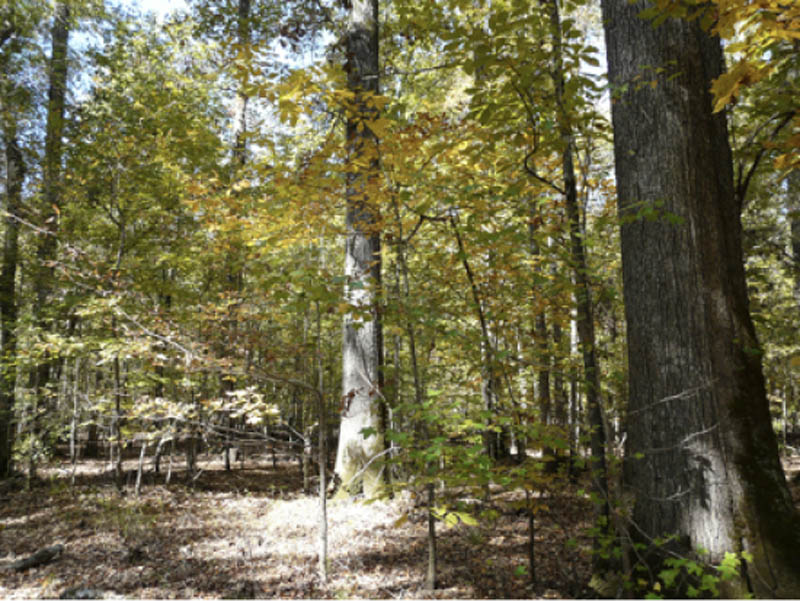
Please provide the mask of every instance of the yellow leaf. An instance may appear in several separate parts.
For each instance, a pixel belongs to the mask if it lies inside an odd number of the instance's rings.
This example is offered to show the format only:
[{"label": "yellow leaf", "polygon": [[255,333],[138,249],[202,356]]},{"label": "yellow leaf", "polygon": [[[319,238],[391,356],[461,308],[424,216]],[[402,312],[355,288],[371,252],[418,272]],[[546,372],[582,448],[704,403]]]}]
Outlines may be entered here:
[{"label": "yellow leaf", "polygon": [[738,62],[732,70],[723,74],[714,81],[711,88],[715,98],[714,113],[721,111],[724,107],[735,99],[741,87],[751,85],[762,79],[766,73],[762,70],[757,68],[749,61],[743,60]]},{"label": "yellow leaf", "polygon": [[393,523],[393,528],[397,528],[401,526],[406,523],[409,519],[409,513],[405,513]]},{"label": "yellow leaf", "polygon": [[379,138],[383,138],[387,136],[388,132],[388,128],[392,122],[389,119],[380,118],[372,121],[367,121],[367,125],[372,132]]}]

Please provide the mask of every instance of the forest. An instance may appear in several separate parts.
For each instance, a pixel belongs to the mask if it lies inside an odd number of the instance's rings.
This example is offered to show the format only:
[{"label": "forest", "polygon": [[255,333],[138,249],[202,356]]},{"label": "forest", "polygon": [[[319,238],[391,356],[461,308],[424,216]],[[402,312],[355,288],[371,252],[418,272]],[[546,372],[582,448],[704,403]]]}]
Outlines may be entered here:
[{"label": "forest", "polygon": [[799,598],[800,578],[800,1],[791,0],[342,0],[0,0],[0,545],[0,597],[11,598]]}]

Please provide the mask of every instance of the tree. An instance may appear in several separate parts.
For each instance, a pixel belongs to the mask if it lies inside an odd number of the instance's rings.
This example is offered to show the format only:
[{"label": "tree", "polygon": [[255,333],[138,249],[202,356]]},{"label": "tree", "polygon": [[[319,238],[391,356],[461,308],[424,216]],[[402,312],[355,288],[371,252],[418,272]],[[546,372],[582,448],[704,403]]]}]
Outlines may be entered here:
[{"label": "tree", "polygon": [[5,227],[3,238],[2,263],[0,267],[0,478],[10,476],[12,469],[12,455],[14,440],[14,416],[17,367],[17,327],[18,305],[16,280],[19,258],[19,220],[21,216],[23,186],[26,168],[19,142],[18,123],[22,101],[26,95],[24,89],[16,81],[20,67],[13,59],[21,53],[23,31],[35,18],[33,14],[18,14],[11,6],[0,11],[3,26],[0,32],[0,63],[4,76],[0,81],[0,127],[5,157]]},{"label": "tree", "polygon": [[789,198],[790,228],[792,264],[794,272],[794,289],[795,303],[800,309],[800,169],[796,169],[792,171],[787,179],[787,185]]},{"label": "tree", "polygon": [[[48,312],[53,291],[54,277],[53,263],[56,257],[58,225],[60,217],[64,122],[68,67],[67,53],[70,28],[70,3],[66,0],[60,0],[56,5],[51,34],[51,55],[49,61],[49,81],[43,167],[43,183],[40,231],[36,246],[36,264],[33,270],[34,303],[33,308],[34,321],[43,333],[49,329]],[[48,397],[48,387],[54,360],[45,352],[31,369],[30,384],[35,396],[32,412],[33,425],[32,440],[35,444],[39,408],[44,407]],[[29,476],[33,475],[37,455],[32,448],[29,452]]]},{"label": "tree", "polygon": [[[562,152],[563,188],[569,231],[572,270],[575,287],[576,318],[579,344],[583,362],[590,437],[592,487],[596,497],[598,523],[603,532],[607,529],[609,513],[606,456],[606,435],[603,417],[594,320],[594,309],[589,282],[584,236],[581,227],[577,182],[574,164],[574,135],[571,129],[565,89],[566,79],[564,74],[561,22],[558,0],[552,0],[548,7],[553,45],[553,59],[552,76],[554,85],[558,127],[563,147]],[[595,569],[600,568],[599,543],[596,537]]]},{"label": "tree", "polygon": [[377,138],[367,124],[376,118],[379,87],[378,43],[378,0],[353,0],[351,7],[344,41],[346,56],[347,88],[354,98],[347,108],[348,114],[346,129],[348,159],[345,269],[346,285],[345,297],[352,309],[345,315],[344,324],[341,423],[335,470],[345,490],[354,491],[355,479],[362,471],[364,492],[369,498],[380,489],[382,464],[374,459],[383,449],[381,403],[382,331],[377,301],[381,279],[381,252],[377,213],[378,170]]},{"label": "tree", "polygon": [[0,272],[0,423],[0,478],[10,475],[12,468],[12,454],[14,439],[14,415],[16,375],[16,337],[17,315],[16,280],[18,257],[19,218],[20,214],[22,187],[25,173],[25,168],[14,122],[4,124],[3,131],[5,150],[6,192],[6,211],[2,261]]},{"label": "tree", "polygon": [[697,21],[668,19],[657,28],[637,16],[649,3],[603,0],[612,107],[628,345],[630,398],[624,484],[634,499],[631,528],[636,539],[648,546],[648,561],[657,566],[670,551],[686,556],[704,548],[711,562],[722,562],[726,552],[742,554],[741,577],[728,592],[737,596],[748,591],[764,597],[800,595],[800,521],[789,496],[771,423],[762,372],[761,353],[749,312],[742,253],[741,207],[734,191],[731,153],[724,114],[712,114],[711,82],[724,71],[720,41],[706,32]]}]

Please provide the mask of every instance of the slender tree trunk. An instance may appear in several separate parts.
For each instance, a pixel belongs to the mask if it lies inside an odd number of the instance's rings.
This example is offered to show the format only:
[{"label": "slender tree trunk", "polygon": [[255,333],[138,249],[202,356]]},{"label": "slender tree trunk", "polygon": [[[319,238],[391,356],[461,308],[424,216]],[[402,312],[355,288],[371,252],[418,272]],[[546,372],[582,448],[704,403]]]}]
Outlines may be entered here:
[{"label": "slender tree trunk", "polygon": [[0,268],[0,479],[11,475],[13,466],[12,460],[15,426],[14,419],[17,349],[16,331],[17,319],[16,276],[18,261],[19,212],[21,205],[21,197],[25,171],[24,163],[14,127],[10,125],[4,127],[6,171],[6,182],[5,225],[2,264]]},{"label": "slender tree trunk", "polygon": [[[779,459],[776,437],[772,428],[761,365],[761,353],[749,312],[742,251],[741,204],[734,191],[732,161],[724,112],[712,115],[711,81],[722,73],[724,62],[719,40],[702,30],[698,21],[668,19],[658,28],[636,16],[650,4],[642,1],[603,0],[612,103],[628,346],[630,388],[624,485],[635,500],[631,519],[640,542],[651,545],[656,537],[673,536],[669,543],[650,547],[652,563],[658,565],[667,550],[686,556],[703,547],[710,561],[721,561],[726,552],[748,552],[753,560],[744,562],[742,577],[722,592],[737,598],[751,591],[758,597],[800,597],[800,521],[792,503]],[[636,81],[644,71],[656,85],[638,85]]]},{"label": "slender tree trunk", "polygon": [[[495,354],[490,332],[483,305],[478,288],[458,226],[455,215],[450,215],[450,224],[458,245],[459,253],[470,287],[471,295],[478,317],[481,335],[481,357],[482,397],[485,410],[493,414],[497,413],[497,392],[498,386],[494,373],[494,364]],[[497,429],[492,418],[483,433],[484,443],[488,456],[494,460],[505,455],[502,433]]]},{"label": "slender tree trunk", "polygon": [[[49,66],[49,82],[44,164],[44,196],[42,222],[42,232],[37,240],[36,263],[33,273],[33,284],[35,299],[33,310],[35,322],[42,329],[49,327],[44,312],[52,294],[53,270],[51,263],[55,258],[57,247],[57,235],[60,212],[61,196],[60,192],[63,148],[63,136],[67,75],[67,58],[70,12],[68,1],[63,0],[57,3],[51,35],[51,56]],[[34,381],[37,397],[43,400],[50,377],[51,361],[47,357],[36,366]]]},{"label": "slender tree trunk", "polygon": [[148,445],[148,441],[144,438],[141,442],[141,445],[138,463],[135,484],[135,496],[139,498],[141,491],[141,487],[143,474],[144,462]]},{"label": "slender tree trunk", "polygon": [[787,178],[789,201],[788,206],[789,212],[791,239],[791,252],[793,261],[794,281],[794,297],[796,305],[800,311],[800,168],[792,171]]},{"label": "slender tree trunk", "polygon": [[317,379],[317,405],[319,429],[318,436],[319,485],[318,496],[319,511],[318,520],[318,571],[321,582],[325,584],[328,580],[328,535],[327,512],[327,425],[324,386],[324,368],[322,352],[322,342],[321,313],[318,301],[316,305]]},{"label": "slender tree trunk", "polygon": [[[559,428],[563,429],[563,432],[566,436],[568,427],[568,418],[567,414],[569,401],[565,384],[564,371],[566,368],[565,355],[563,345],[564,339],[561,325],[556,318],[553,321],[553,342],[555,350],[554,355],[556,358],[554,362],[554,381],[553,385],[554,393],[554,406],[553,423]],[[564,457],[563,450],[555,452],[557,462],[563,463]]]},{"label": "slender tree trunk", "polygon": [[534,502],[532,492],[526,488],[525,491],[527,515],[528,519],[528,534],[527,549],[529,577],[530,582],[535,585],[537,581],[536,570],[535,537],[535,517]]},{"label": "slender tree trunk", "polygon": [[[541,423],[546,426],[550,421],[551,404],[550,375],[551,358],[546,313],[542,306],[536,313],[534,321],[534,333],[536,345],[538,351],[535,362],[539,365],[536,375],[536,389]],[[528,231],[530,252],[533,257],[539,257],[541,253],[539,244],[536,238],[536,202],[530,202]],[[552,458],[554,453],[552,447],[546,446],[543,450],[543,457]],[[541,263],[537,262],[534,269],[537,274],[541,274],[542,268]]]},{"label": "slender tree trunk", "polygon": [[[63,147],[62,139],[63,135],[67,76],[67,56],[70,14],[69,3],[65,0],[56,3],[54,22],[51,31],[51,55],[49,65],[49,81],[47,115],[45,138],[43,197],[40,231],[36,249],[36,260],[33,270],[33,280],[34,302],[32,310],[34,323],[43,332],[50,328],[50,317],[46,314],[52,295],[54,273],[52,263],[56,257],[58,224],[60,215],[60,194]],[[30,386],[34,392],[34,401],[32,409],[32,435],[36,445],[38,434],[38,415],[41,407],[46,405],[49,399],[48,390],[53,364],[52,358],[46,353],[32,369],[30,376]],[[35,452],[31,452],[28,464],[29,479],[35,475],[36,463]]]},{"label": "slender tree trunk", "polygon": [[71,480],[71,486],[75,484],[75,476],[80,448],[78,444],[78,429],[81,413],[79,397],[80,371],[80,357],[76,356],[74,362],[74,372],[72,386],[72,416],[70,426],[70,460],[72,465]]},{"label": "slender tree trunk", "polygon": [[[590,432],[591,469],[592,487],[597,499],[597,519],[604,533],[608,525],[609,507],[606,456],[606,438],[601,401],[594,321],[594,313],[588,276],[588,270],[577,193],[577,185],[573,157],[574,141],[569,122],[569,117],[565,103],[565,78],[562,51],[561,24],[557,0],[549,2],[551,27],[553,38],[553,75],[558,113],[559,127],[563,146],[562,157],[562,167],[564,179],[565,203],[569,227],[572,265],[574,282],[579,344],[583,360],[584,376]],[[602,570],[605,566],[598,552],[593,556],[594,570]],[[599,541],[595,538],[595,551],[599,550]]]},{"label": "slender tree trunk", "polygon": [[427,538],[428,554],[425,589],[429,591],[435,590],[436,586],[437,560],[436,520],[434,513],[435,491],[434,483],[431,482],[426,485],[427,491],[428,534]]},{"label": "slender tree trunk", "polygon": [[[114,446],[116,450],[114,461],[114,469],[117,488],[121,490],[123,485],[123,456],[122,458],[123,450],[121,429],[122,425],[122,386],[119,357],[115,356],[113,363],[114,387],[114,396],[115,402],[112,423],[112,434],[114,438]],[[113,324],[111,329],[115,329]]]},{"label": "slender tree trunk", "polygon": [[[353,479],[362,470],[363,490],[369,498],[381,490],[383,462],[375,461],[365,468],[372,458],[383,451],[381,392],[382,350],[381,316],[378,308],[381,277],[381,251],[377,210],[374,198],[378,191],[378,159],[377,140],[364,122],[377,118],[377,110],[368,102],[369,94],[379,93],[378,36],[378,0],[352,0],[344,43],[346,49],[348,89],[356,95],[347,124],[347,147],[351,169],[347,176],[347,233],[345,259],[346,301],[370,316],[361,318],[349,312],[344,318],[341,424],[335,471],[342,483],[341,494],[353,494],[358,491],[360,482]],[[365,437],[362,431],[369,428],[373,433]]]},{"label": "slender tree trunk", "polygon": [[[234,146],[232,159],[234,174],[234,178],[240,174],[247,161],[247,108],[249,97],[244,85],[240,85],[237,91],[234,112]],[[238,0],[237,21],[237,42],[243,49],[251,44],[251,0]]]},{"label": "slender tree trunk", "polygon": [[[247,109],[249,98],[245,86],[242,82],[237,89],[233,114],[234,138],[231,158],[230,181],[234,187],[245,174],[244,170],[247,160]],[[226,254],[225,262],[226,292],[231,300],[240,295],[243,282],[243,260],[241,240],[234,231],[229,250]],[[238,0],[237,15],[237,43],[242,48],[249,48],[251,41],[251,0]],[[235,333],[238,324],[235,313],[235,308],[231,304],[226,322],[227,339],[220,342],[220,355],[225,356],[231,352],[230,345],[235,342]],[[230,394],[236,389],[236,382],[231,373],[222,370],[220,386],[222,393],[232,401]],[[226,431],[223,454],[225,471],[230,471],[231,467],[230,455],[232,450],[230,431]],[[223,418],[230,429],[229,411],[225,411]],[[224,347],[227,341],[228,348]]]}]

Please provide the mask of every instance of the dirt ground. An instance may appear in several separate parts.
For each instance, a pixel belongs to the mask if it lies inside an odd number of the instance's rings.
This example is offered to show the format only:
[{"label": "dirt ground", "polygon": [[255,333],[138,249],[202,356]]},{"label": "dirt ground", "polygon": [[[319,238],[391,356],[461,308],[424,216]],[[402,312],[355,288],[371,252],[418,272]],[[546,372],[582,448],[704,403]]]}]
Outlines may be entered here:
[{"label": "dirt ground", "polygon": [[[55,466],[30,490],[0,490],[0,598],[74,597],[83,588],[100,598],[569,598],[594,596],[588,586],[591,544],[585,534],[593,508],[573,487],[541,499],[542,510],[536,515],[536,585],[531,583],[527,570],[527,516],[512,507],[512,495],[495,495],[490,504],[494,515],[475,526],[439,527],[439,577],[436,591],[423,590],[427,553],[427,513],[407,493],[384,502],[342,501],[329,503],[329,582],[323,586],[317,577],[317,498],[303,495],[301,474],[295,461],[280,461],[274,469],[270,458],[250,458],[245,466],[226,473],[218,460],[201,461],[202,472],[191,487],[184,484],[185,474],[176,471],[169,487],[163,484],[164,475],[148,474],[140,498],[134,498],[132,485],[121,495],[113,485],[105,461],[82,462],[74,486],[70,486],[70,465]],[[8,569],[9,564],[53,544],[63,544],[63,553],[51,563],[20,572]],[[800,457],[787,464],[790,480],[798,480]],[[800,503],[800,484],[792,482],[794,500]]]}]

